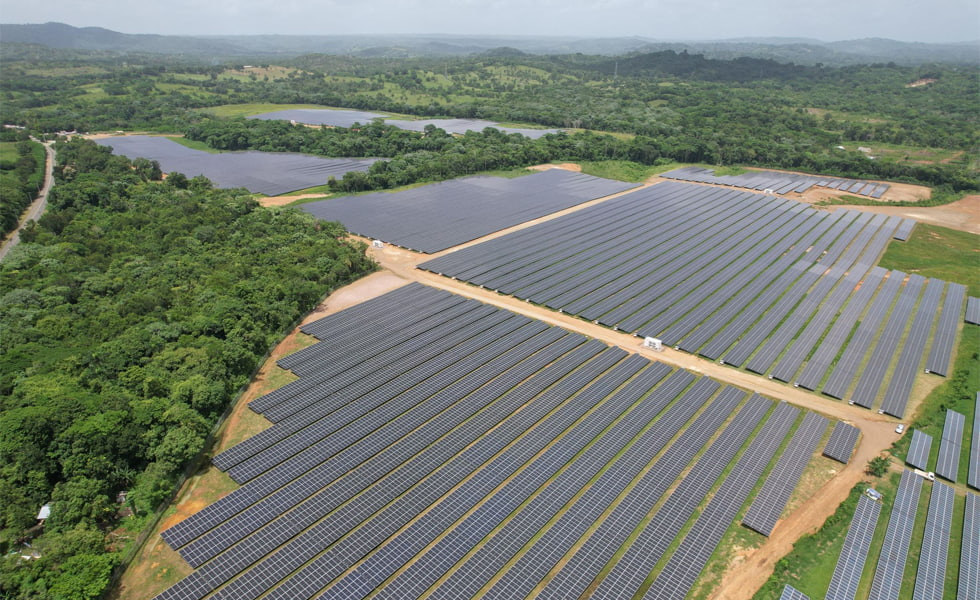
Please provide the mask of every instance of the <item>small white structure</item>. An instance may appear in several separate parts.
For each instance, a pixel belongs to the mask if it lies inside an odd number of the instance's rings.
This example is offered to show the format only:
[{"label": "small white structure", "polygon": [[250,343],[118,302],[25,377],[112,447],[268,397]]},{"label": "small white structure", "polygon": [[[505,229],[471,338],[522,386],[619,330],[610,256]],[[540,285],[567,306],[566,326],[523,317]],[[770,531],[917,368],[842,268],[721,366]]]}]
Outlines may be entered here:
[{"label": "small white structure", "polygon": [[376,239],[377,240],[373,240],[372,245],[375,248],[381,249],[384,248],[384,242],[380,240]]},{"label": "small white structure", "polygon": [[662,340],[652,337],[645,337],[642,345],[644,348],[648,348],[658,352],[662,351]]},{"label": "small white structure", "polygon": [[771,188],[768,188],[764,190],[764,194],[767,195],[775,195],[775,190]]},{"label": "small white structure", "polygon": [[50,504],[46,504],[41,507],[36,518],[39,520],[44,520],[49,518],[51,509]]}]

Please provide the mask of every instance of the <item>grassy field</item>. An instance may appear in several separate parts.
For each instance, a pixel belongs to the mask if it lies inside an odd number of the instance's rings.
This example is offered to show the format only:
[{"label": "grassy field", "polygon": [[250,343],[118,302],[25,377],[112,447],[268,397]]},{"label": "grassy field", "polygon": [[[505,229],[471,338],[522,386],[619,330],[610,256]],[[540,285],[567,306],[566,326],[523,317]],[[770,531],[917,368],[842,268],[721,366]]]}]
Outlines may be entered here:
[{"label": "grassy field", "polygon": [[17,142],[0,142],[0,161],[8,161],[12,162],[18,160]]},{"label": "grassy field", "polygon": [[597,162],[581,162],[582,172],[589,175],[626,182],[642,182],[658,174],[677,168],[679,165],[674,163],[658,166],[649,166],[629,161],[601,161]]},{"label": "grassy field", "polygon": [[909,273],[918,273],[922,276],[960,283],[967,286],[969,295],[980,296],[980,269],[977,268],[980,263],[980,236],[933,225],[919,223],[907,242],[892,241],[879,264],[882,268],[899,270]]}]

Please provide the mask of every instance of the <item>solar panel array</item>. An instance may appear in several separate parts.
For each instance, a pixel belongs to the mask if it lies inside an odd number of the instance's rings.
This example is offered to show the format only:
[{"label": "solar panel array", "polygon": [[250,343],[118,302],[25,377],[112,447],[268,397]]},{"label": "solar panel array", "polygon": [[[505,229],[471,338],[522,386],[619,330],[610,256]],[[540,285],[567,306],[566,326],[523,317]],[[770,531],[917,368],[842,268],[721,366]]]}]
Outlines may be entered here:
[{"label": "solar panel array", "polygon": [[849,528],[825,598],[829,600],[853,600],[856,594],[882,505],[864,494],[860,498]]},{"label": "solar panel array", "polygon": [[955,493],[953,488],[937,480],[933,486],[915,581],[913,600],[934,600],[943,597],[951,525]]},{"label": "solar panel array", "polygon": [[915,523],[923,480],[908,469],[903,471],[895,501],[892,507],[886,534],[876,568],[869,600],[898,600]]},{"label": "solar panel array", "polygon": [[932,436],[919,430],[913,430],[912,434],[912,438],[906,460],[908,464],[918,469],[927,470],[932,443]]},{"label": "solar panel array", "polygon": [[980,325],[980,298],[974,297],[968,297],[965,318],[967,323]]},{"label": "solar panel array", "polygon": [[980,489],[980,392],[977,392],[975,399],[975,405],[974,420],[972,432],[971,451],[968,475],[968,485],[976,489]]},{"label": "solar panel array", "polygon": [[957,479],[965,422],[965,416],[953,410],[947,410],[939,451],[939,456],[935,472],[939,476],[955,483]]},{"label": "solar panel array", "polygon": [[808,413],[793,437],[742,520],[744,525],[766,536],[771,535],[772,530],[788,502],[828,424],[827,419],[815,413]]},{"label": "solar panel array", "polygon": [[957,598],[966,599],[973,599],[980,598],[980,496],[967,492],[966,500],[961,547],[959,577],[957,593]]},{"label": "solar panel array", "polygon": [[367,124],[376,119],[383,119],[385,124],[412,131],[424,131],[426,126],[431,125],[444,130],[448,133],[463,134],[469,131],[481,132],[490,126],[508,134],[518,133],[534,140],[550,133],[558,133],[558,129],[540,129],[505,127],[496,122],[474,119],[433,119],[415,120],[393,119],[381,114],[354,110],[318,109],[288,109],[247,117],[262,120],[287,120],[299,123],[347,128],[357,124]]},{"label": "solar panel array", "polygon": [[780,597],[780,600],[810,600],[808,596],[793,587],[786,584]]},{"label": "solar panel array", "polygon": [[126,156],[132,159],[141,157],[158,161],[164,173],[179,172],[189,177],[203,175],[220,188],[245,188],[254,193],[277,195],[324,184],[331,175],[341,180],[345,173],[355,171],[366,172],[378,159],[331,158],[293,153],[249,151],[212,153],[183,146],[170,138],[158,136],[120,136],[95,140],[97,144],[112,147],[113,154]]},{"label": "solar panel array", "polygon": [[837,422],[824,449],[823,454],[828,457],[844,464],[848,463],[859,436],[860,432],[858,428],[842,422]]},{"label": "solar panel array", "polygon": [[517,178],[481,176],[458,179],[393,193],[385,192],[323,200],[302,205],[303,210],[321,219],[341,222],[350,232],[377,239],[420,252],[432,253],[598,198],[628,190],[639,185],[604,179],[560,169],[551,169]]},{"label": "solar panel array", "polygon": [[[685,167],[664,173],[660,177],[685,181],[731,186],[759,191],[770,190],[775,194],[802,193],[813,187],[817,187],[845,191],[852,194],[867,196],[876,199],[881,197],[889,188],[888,184],[859,180],[806,175],[762,170],[754,170],[738,175],[715,175],[713,169],[694,167]],[[897,239],[906,240],[915,222],[911,220],[905,220],[910,223],[902,227]]]},{"label": "solar panel array", "polygon": [[955,343],[956,333],[963,307],[963,302],[966,292],[965,286],[955,283],[950,283],[947,288],[942,310],[934,337],[931,350],[926,365],[926,372],[947,376],[951,365],[952,354]]},{"label": "solar panel array", "polygon": [[[881,399],[883,410],[899,417],[904,412],[913,379],[930,347],[929,336],[945,282],[873,267],[902,219],[852,211],[823,212],[789,200],[730,189],[664,181],[562,217],[427,261],[420,268],[466,281],[627,332],[657,338],[680,349],[818,391],[871,408]],[[902,367],[882,395],[885,378],[897,355]],[[948,341],[943,337],[935,356],[943,358]]]},{"label": "solar panel array", "polygon": [[[372,593],[380,597],[519,597],[540,588],[543,596],[565,597],[628,560],[630,574],[643,561],[662,556],[707,497],[712,498],[680,545],[684,565],[670,560],[671,588],[681,593],[702,568],[801,411],[782,403],[767,420],[773,402],[682,370],[678,370],[526,318],[415,283],[303,327],[323,341],[281,360],[301,378],[252,402],[253,409],[276,418],[271,427],[213,459],[244,485],[164,532],[163,537],[195,570],[157,597],[162,599],[215,598],[360,598]],[[677,487],[645,527],[641,526],[669,489]],[[722,473],[748,442],[730,476]],[[626,544],[622,560],[613,556]]]}]

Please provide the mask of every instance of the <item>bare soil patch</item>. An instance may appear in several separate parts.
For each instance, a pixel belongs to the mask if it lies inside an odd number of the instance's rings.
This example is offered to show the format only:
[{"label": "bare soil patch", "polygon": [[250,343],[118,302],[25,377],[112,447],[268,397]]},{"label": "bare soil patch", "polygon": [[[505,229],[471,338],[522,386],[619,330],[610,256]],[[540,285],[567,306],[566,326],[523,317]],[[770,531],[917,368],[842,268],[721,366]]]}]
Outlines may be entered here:
[{"label": "bare soil patch", "polygon": [[305,194],[285,196],[275,196],[258,198],[257,200],[262,207],[273,207],[284,206],[300,200],[313,199],[325,199],[330,196],[326,194],[317,194]]},{"label": "bare soil patch", "polygon": [[529,170],[542,171],[553,169],[559,169],[577,172],[581,172],[581,166],[575,163],[565,163],[557,164],[548,163],[544,164],[528,167]]},{"label": "bare soil patch", "polygon": [[[883,202],[918,202],[931,197],[931,191],[928,187],[902,183],[880,182],[887,183],[890,187],[878,201]],[[813,187],[803,194],[791,194],[787,196],[798,198],[809,203],[814,203],[829,200],[836,200],[844,196],[853,195],[843,191],[819,187]]]},{"label": "bare soil patch", "polygon": [[836,205],[825,207],[831,211],[842,209],[847,209],[891,215],[895,215],[913,219],[917,221],[975,234],[980,235],[980,195],[970,195],[958,201],[946,205],[931,207],[899,207],[848,205]]}]

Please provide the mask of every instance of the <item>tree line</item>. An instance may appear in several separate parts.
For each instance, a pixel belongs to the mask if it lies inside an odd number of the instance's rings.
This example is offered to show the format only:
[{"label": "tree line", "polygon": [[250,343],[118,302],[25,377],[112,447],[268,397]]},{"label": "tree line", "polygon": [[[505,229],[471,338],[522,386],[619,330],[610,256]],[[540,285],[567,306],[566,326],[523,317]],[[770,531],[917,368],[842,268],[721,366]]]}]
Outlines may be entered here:
[{"label": "tree line", "polygon": [[0,160],[0,230],[0,235],[9,233],[17,228],[20,217],[36,197],[43,184],[46,160],[43,146],[30,140],[25,131],[5,130],[0,135],[0,147],[4,144],[14,144],[16,158],[6,157]]}]

